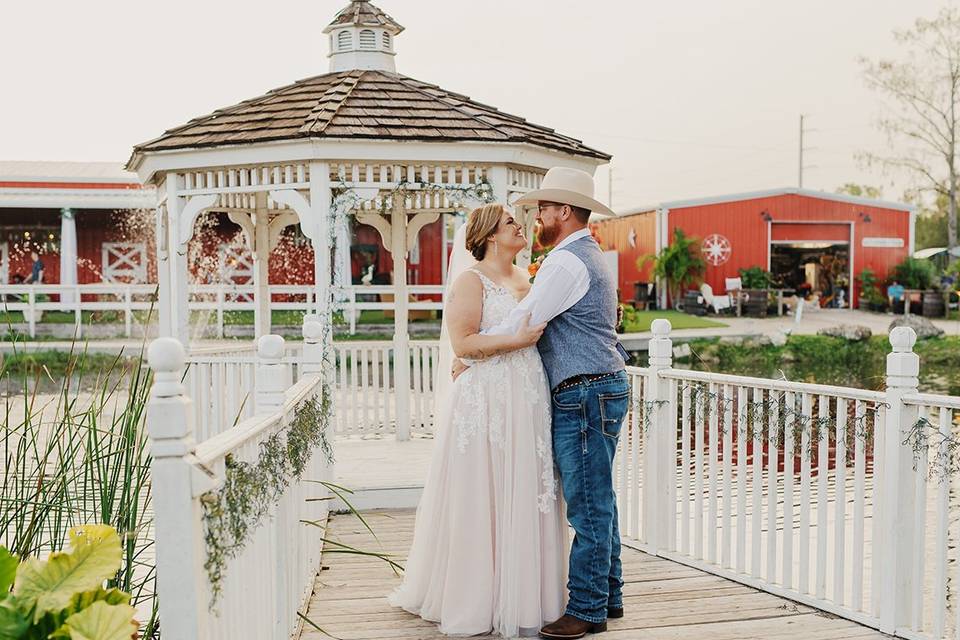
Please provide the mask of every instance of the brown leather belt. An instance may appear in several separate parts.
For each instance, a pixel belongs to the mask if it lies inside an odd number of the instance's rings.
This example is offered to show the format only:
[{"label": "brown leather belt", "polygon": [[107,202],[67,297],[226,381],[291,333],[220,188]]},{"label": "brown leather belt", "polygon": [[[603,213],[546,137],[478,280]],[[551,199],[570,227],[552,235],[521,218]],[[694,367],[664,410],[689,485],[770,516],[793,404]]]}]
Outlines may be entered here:
[{"label": "brown leather belt", "polygon": [[553,389],[553,393],[557,393],[566,389],[585,383],[598,381],[616,376],[620,372],[610,372],[612,373],[596,374],[583,374],[571,377],[566,379],[561,382]]}]

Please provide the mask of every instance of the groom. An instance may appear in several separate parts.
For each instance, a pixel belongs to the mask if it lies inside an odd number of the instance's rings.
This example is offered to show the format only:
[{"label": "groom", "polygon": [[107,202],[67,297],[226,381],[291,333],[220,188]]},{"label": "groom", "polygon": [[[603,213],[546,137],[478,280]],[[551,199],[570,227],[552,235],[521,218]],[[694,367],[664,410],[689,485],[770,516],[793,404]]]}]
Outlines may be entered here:
[{"label": "groom", "polygon": [[613,461],[623,420],[627,412],[629,391],[625,368],[627,355],[617,340],[617,285],[602,259],[602,251],[587,227],[591,212],[614,216],[610,209],[594,199],[594,178],[585,172],[557,166],[546,173],[539,190],[529,192],[515,204],[537,205],[538,238],[542,245],[554,247],[540,267],[529,294],[501,325],[483,333],[511,333],[528,313],[530,325],[549,322],[538,346],[552,392],[554,460],[558,467],[567,506],[567,518],[575,533],[569,561],[568,603],[564,617],[540,629],[542,638],[560,639],[581,638],[587,634],[605,631],[607,619],[623,617],[622,580],[618,518],[613,482]]}]

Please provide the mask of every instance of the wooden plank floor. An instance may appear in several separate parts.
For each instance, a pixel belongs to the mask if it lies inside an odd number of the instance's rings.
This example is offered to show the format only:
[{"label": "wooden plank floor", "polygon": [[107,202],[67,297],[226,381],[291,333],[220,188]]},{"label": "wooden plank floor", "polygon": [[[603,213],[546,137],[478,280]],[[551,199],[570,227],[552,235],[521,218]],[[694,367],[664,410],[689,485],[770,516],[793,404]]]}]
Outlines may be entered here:
[{"label": "wooden plank floor", "polygon": [[[753,638],[776,639],[831,640],[845,638],[887,638],[874,630],[691,568],[626,548],[623,552],[626,615],[623,619],[610,621],[608,632],[594,637],[613,640],[640,640],[695,639],[728,640]],[[300,640],[325,640],[331,636],[345,640],[401,639],[405,640],[443,638],[433,624],[388,605],[386,597],[401,581],[381,559],[325,552],[319,576],[306,615],[330,636],[305,626]],[[395,555],[402,565],[412,539],[415,512],[409,511],[374,511],[364,514],[380,540],[379,544],[353,515],[334,515],[328,522],[327,538],[365,550],[377,549]]]}]

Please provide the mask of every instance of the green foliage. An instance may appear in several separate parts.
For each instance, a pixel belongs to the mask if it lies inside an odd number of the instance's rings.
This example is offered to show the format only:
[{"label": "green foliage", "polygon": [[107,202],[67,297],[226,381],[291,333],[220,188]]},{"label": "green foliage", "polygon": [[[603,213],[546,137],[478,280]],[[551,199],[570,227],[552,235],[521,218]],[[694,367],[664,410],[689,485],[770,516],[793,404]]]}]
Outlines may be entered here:
[{"label": "green foliage", "polygon": [[839,194],[844,194],[856,197],[860,197],[877,200],[883,198],[882,188],[866,185],[861,185],[856,183],[848,182],[835,190]]},{"label": "green foliage", "polygon": [[225,479],[222,488],[206,493],[201,499],[204,515],[205,538],[207,558],[205,564],[212,595],[211,606],[215,605],[220,595],[227,562],[238,555],[260,523],[292,480],[299,480],[314,451],[319,447],[329,463],[333,463],[333,449],[327,437],[327,429],[332,413],[331,390],[325,385],[318,397],[311,397],[298,406],[288,427],[272,435],[261,443],[258,459],[254,464],[237,460],[231,456],[227,456]]},{"label": "green foliage", "polygon": [[[70,539],[70,531],[74,526],[104,523],[120,532],[120,564],[109,577],[105,594],[116,588],[133,595],[133,604],[152,612],[140,634],[145,639],[157,638],[158,623],[155,593],[155,568],[152,560],[150,460],[144,419],[151,379],[141,357],[95,356],[82,352],[35,352],[25,355],[14,341],[13,350],[0,368],[0,380],[8,390],[22,386],[22,398],[9,397],[3,423],[6,446],[0,498],[0,544],[27,562],[61,551]],[[42,381],[52,380],[51,367],[61,384],[50,400],[36,401]],[[46,613],[40,622],[51,634],[66,620]],[[97,391],[81,400],[77,390],[92,386]],[[8,563],[0,553],[0,586]],[[12,410],[15,402],[23,407],[19,412]]]},{"label": "green foliage", "polygon": [[753,266],[746,269],[742,268],[738,270],[740,276],[743,289],[768,289],[775,286],[775,282],[771,273],[758,266]]},{"label": "green foliage", "polygon": [[930,261],[911,258],[907,258],[894,267],[893,273],[893,277],[901,283],[906,289],[927,289],[931,287],[935,281],[936,275],[934,266]]},{"label": "green foliage", "polygon": [[871,304],[876,305],[882,305],[887,301],[880,289],[880,283],[873,270],[869,268],[863,269],[858,277],[861,287],[861,296]]},{"label": "green foliage", "polygon": [[113,578],[122,565],[121,540],[115,529],[105,525],[82,525],[70,531],[71,551],[54,553],[45,561],[29,557],[20,565],[5,547],[0,547],[0,572],[6,579],[13,568],[13,589],[0,589],[0,640],[45,640],[49,638],[67,638],[71,640],[129,640],[137,627],[134,620],[135,610],[129,603],[130,596],[116,589],[103,589],[104,583]]},{"label": "green foliage", "polygon": [[706,263],[702,256],[697,238],[688,237],[679,228],[675,230],[674,240],[657,255],[645,255],[638,260],[637,267],[642,270],[648,262],[653,262],[654,266],[653,272],[655,277],[664,279],[667,283],[671,303],[675,306],[682,296],[683,290],[701,280],[706,269]]},{"label": "green foliage", "polygon": [[624,333],[635,333],[649,331],[654,320],[660,318],[668,319],[674,329],[709,328],[720,328],[728,325],[716,321],[670,310],[658,310],[654,311],[644,310],[640,311],[626,305],[624,309],[623,329]]}]

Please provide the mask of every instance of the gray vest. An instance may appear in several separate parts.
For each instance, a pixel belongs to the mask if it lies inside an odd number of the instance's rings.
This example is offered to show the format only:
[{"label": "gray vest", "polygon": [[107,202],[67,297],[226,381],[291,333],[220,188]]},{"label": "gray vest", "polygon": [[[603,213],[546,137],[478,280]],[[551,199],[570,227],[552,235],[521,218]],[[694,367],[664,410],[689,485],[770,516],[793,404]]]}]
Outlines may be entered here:
[{"label": "gray vest", "polygon": [[590,280],[589,289],[583,298],[566,311],[550,321],[543,335],[537,345],[552,389],[561,382],[573,376],[619,372],[625,368],[625,360],[618,348],[618,341],[616,332],[617,298],[616,283],[603,261],[601,248],[592,237],[584,237],[558,250],[572,252],[585,264]]}]

